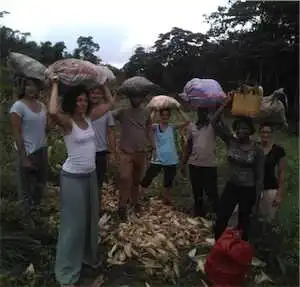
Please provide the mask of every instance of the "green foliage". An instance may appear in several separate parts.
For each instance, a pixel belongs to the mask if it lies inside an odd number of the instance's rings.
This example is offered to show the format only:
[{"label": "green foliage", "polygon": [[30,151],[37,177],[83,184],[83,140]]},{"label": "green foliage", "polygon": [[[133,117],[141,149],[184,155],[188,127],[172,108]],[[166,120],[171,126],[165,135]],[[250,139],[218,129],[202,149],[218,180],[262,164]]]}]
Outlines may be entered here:
[{"label": "green foliage", "polygon": [[[11,28],[1,25],[0,28],[1,50],[0,56],[1,60],[5,63],[8,55],[10,51],[19,52],[25,54],[38,60],[42,63],[47,66],[58,60],[65,58],[78,58],[86,60],[96,64],[100,64],[101,60],[96,54],[100,48],[99,44],[93,41],[93,37],[89,36],[82,36],[78,37],[77,42],[78,47],[71,53],[65,50],[67,49],[65,42],[61,41],[54,43],[48,41],[37,43],[34,41],[28,41],[28,37],[30,37],[30,33],[26,33],[11,29]],[[9,12],[3,11],[0,14],[0,18],[4,17]]]},{"label": "green foliage", "polygon": [[58,182],[59,175],[61,168],[62,165],[67,156],[66,148],[64,143],[62,137],[58,135],[55,135],[48,138],[48,152],[49,172],[49,180],[56,182]]},{"label": "green foliage", "polygon": [[77,40],[78,48],[75,49],[73,53],[74,58],[77,58],[89,61],[95,64],[99,64],[101,60],[100,58],[95,55],[94,54],[94,53],[99,51],[100,47],[99,44],[98,44],[93,41],[93,37],[89,36],[88,37],[84,37],[80,36]]},{"label": "green foliage", "polygon": [[33,254],[33,249],[38,255],[39,251],[38,250],[41,246],[39,242],[28,236],[26,236],[20,232],[6,232],[2,231],[0,236],[1,252],[1,271],[7,271],[14,267],[17,264],[21,262],[25,263],[29,263],[31,258]]},{"label": "green foliage", "polygon": [[231,90],[241,83],[253,84],[257,83],[263,85],[266,96],[278,88],[283,87],[287,93],[289,102],[289,119],[298,123],[298,96],[299,92],[298,75],[298,60],[299,39],[298,35],[299,19],[299,2],[267,1],[229,1],[227,6],[218,8],[218,10],[207,17],[207,22],[211,24],[211,29],[204,35],[200,33],[195,33],[175,27],[170,31],[164,34],[160,34],[157,40],[148,52],[142,47],[138,47],[123,69],[128,77],[138,74],[142,74],[169,91],[181,91],[186,82],[193,77],[217,79],[222,85],[225,90]]}]

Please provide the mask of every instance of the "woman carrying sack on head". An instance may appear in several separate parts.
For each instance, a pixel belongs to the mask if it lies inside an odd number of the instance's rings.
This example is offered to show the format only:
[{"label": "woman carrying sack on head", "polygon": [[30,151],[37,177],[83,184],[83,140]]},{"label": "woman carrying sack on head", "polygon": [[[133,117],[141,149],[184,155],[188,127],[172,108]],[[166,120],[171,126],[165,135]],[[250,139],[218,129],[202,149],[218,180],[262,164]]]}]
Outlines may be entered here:
[{"label": "woman carrying sack on head", "polygon": [[58,126],[62,129],[67,150],[68,156],[62,167],[60,182],[60,198],[61,204],[59,233],[57,247],[55,270],[56,278],[62,286],[75,286],[79,279],[83,263],[95,268],[99,266],[97,255],[98,224],[99,212],[99,194],[97,183],[95,160],[96,149],[95,144],[95,135],[91,120],[92,121],[102,116],[111,108],[113,100],[109,90],[106,86],[105,89],[105,95],[108,100],[108,104],[99,106],[90,112],[90,103],[85,86],[77,86],[69,88],[67,92],[63,97],[61,108],[61,112],[58,99],[58,78],[54,75],[52,86],[52,91],[49,103],[49,114]]},{"label": "woman carrying sack on head", "polygon": [[[218,128],[218,134],[227,146],[227,158],[229,166],[228,169],[229,174],[225,188],[221,196],[217,216],[215,227],[215,239],[217,240],[222,234],[226,228],[228,221],[232,214],[236,205],[239,204],[239,210],[238,229],[242,231],[242,240],[248,240],[248,236],[250,227],[250,217],[252,209],[263,189],[264,169],[264,155],[263,151],[250,137],[255,131],[252,119],[247,117],[238,117],[233,123],[233,128],[235,135],[224,125]],[[216,126],[222,113],[227,105],[233,100],[230,94],[225,102],[215,114],[211,122]]]},{"label": "woman carrying sack on head", "polygon": [[[164,188],[163,199],[164,203],[168,205],[172,203],[171,198],[171,190],[174,178],[175,178],[178,161],[178,156],[176,148],[175,137],[175,129],[181,129],[185,127],[189,122],[186,116],[181,109],[178,109],[181,116],[183,120],[183,123],[175,125],[169,123],[171,112],[171,108],[164,108],[159,110],[160,122],[156,124],[152,124],[153,131],[156,149],[156,153],[152,157],[151,163],[141,183],[142,188],[147,188],[151,184],[153,180],[159,173],[163,168],[164,176]],[[156,112],[154,109],[151,114],[151,119],[154,123]]]},{"label": "woman carrying sack on head", "polygon": [[39,205],[46,185],[47,177],[47,167],[48,163],[47,158],[47,145],[46,138],[47,116],[47,111],[45,106],[38,98],[42,83],[38,80],[30,78],[22,78],[21,88],[19,92],[19,98],[13,105],[10,110],[12,128],[16,143],[18,164],[17,165],[18,182],[19,186],[18,191],[18,198],[24,202],[24,206],[27,212],[32,208]]},{"label": "woman carrying sack on head", "polygon": [[186,166],[188,163],[190,181],[194,198],[194,216],[206,217],[206,210],[204,210],[203,201],[204,192],[206,192],[211,204],[213,212],[216,213],[218,209],[218,200],[217,173],[216,150],[216,135],[215,128],[212,124],[209,118],[209,109],[203,108],[197,108],[197,123],[192,123],[187,127],[188,131],[188,136],[186,148],[183,159],[182,171],[185,175],[186,170]]}]

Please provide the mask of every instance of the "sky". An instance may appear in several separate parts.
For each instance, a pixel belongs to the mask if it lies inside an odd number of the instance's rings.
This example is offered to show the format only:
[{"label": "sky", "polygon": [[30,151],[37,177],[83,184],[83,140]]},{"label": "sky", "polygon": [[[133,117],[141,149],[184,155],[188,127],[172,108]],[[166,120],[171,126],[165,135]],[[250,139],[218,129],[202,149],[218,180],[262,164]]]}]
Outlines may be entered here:
[{"label": "sky", "polygon": [[203,14],[209,14],[216,11],[218,6],[226,4],[227,0],[172,0],[152,0],[148,1],[136,0],[86,0],[82,1],[58,0],[45,1],[37,0],[1,0],[0,11],[7,11],[11,13],[0,20],[2,24],[14,29],[31,33],[30,39],[39,42],[48,40],[52,42],[64,41],[67,47],[71,52],[76,46],[76,41],[79,36],[91,36],[100,46],[99,54],[104,64],[108,63],[120,68],[127,62],[137,46],[141,45],[147,48],[153,45],[160,33],[165,33],[176,27],[192,31],[205,33],[209,29],[209,25],[204,22]]}]

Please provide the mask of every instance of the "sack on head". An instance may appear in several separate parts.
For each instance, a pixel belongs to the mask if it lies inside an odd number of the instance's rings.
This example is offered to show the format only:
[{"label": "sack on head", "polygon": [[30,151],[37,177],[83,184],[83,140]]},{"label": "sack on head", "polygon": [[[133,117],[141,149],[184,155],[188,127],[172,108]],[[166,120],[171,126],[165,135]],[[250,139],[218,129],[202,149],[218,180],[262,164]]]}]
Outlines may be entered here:
[{"label": "sack on head", "polygon": [[152,98],[150,102],[148,103],[147,108],[154,109],[158,109],[156,110],[167,108],[178,108],[180,107],[180,103],[178,101],[171,97],[164,95],[160,95]]},{"label": "sack on head", "polygon": [[98,71],[100,72],[98,73],[104,74],[106,78],[109,83],[112,83],[116,81],[116,77],[112,71],[106,66],[102,65],[98,65],[96,66]]},{"label": "sack on head", "polygon": [[56,75],[58,76],[61,82],[68,86],[84,85],[88,88],[94,87],[98,85],[103,85],[107,79],[107,74],[104,72],[100,73],[96,65],[90,62],[78,59],[63,59],[65,60],[60,60],[50,65],[46,71],[46,75],[49,77]]},{"label": "sack on head", "polygon": [[129,96],[139,96],[144,97],[151,92],[157,88],[158,86],[144,77],[139,76],[135,76],[124,81],[121,86],[118,90],[119,93]]},{"label": "sack on head", "polygon": [[206,108],[210,107],[214,107],[218,106],[222,104],[226,96],[220,84],[216,81],[212,79],[201,79],[195,78],[187,82],[180,96],[183,100],[188,101],[192,106],[197,108],[200,107]]},{"label": "sack on head", "polygon": [[36,79],[42,82],[46,81],[46,68],[43,64],[36,60],[26,55],[19,53],[12,52],[9,54],[8,61],[8,65],[13,71],[16,75],[28,78]]}]

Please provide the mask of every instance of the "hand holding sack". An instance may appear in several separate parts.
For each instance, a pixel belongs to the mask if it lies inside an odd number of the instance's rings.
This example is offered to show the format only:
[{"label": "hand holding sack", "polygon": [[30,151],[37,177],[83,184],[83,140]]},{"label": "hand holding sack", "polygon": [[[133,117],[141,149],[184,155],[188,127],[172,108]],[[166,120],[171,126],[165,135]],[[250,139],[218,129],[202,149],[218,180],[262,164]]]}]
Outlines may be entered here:
[{"label": "hand holding sack", "polygon": [[186,83],[184,88],[183,93],[180,94],[181,99],[189,103],[192,107],[199,108],[214,108],[221,105],[226,97],[226,95],[223,90],[220,84],[216,81],[212,79],[201,79],[195,78]]},{"label": "hand holding sack", "polygon": [[12,69],[15,74],[24,77],[36,79],[42,81],[40,82],[45,82],[46,78],[46,67],[38,61],[26,55],[19,53],[12,52],[9,54],[8,63],[9,67]]},{"label": "hand holding sack", "polygon": [[102,85],[106,82],[107,78],[107,74],[103,70],[99,70],[96,65],[90,62],[78,59],[63,59],[65,60],[60,60],[50,65],[46,71],[47,78],[51,78],[55,75],[58,76],[61,82],[67,86],[71,86],[84,85],[88,88],[92,88],[97,86]]},{"label": "hand holding sack", "polygon": [[171,97],[163,95],[159,95],[152,98],[152,100],[148,103],[147,108],[152,109],[159,110],[167,108],[168,109],[172,109],[172,108],[176,109],[180,108],[180,104],[178,101]]},{"label": "hand holding sack", "polygon": [[135,76],[124,81],[118,91],[122,94],[129,96],[145,96],[154,90],[158,86],[144,77],[139,76]]}]

